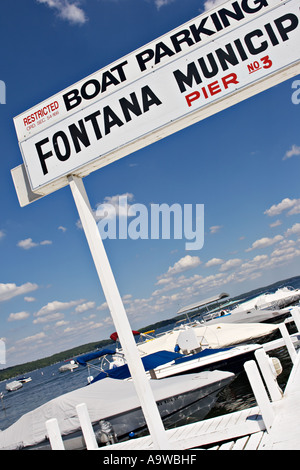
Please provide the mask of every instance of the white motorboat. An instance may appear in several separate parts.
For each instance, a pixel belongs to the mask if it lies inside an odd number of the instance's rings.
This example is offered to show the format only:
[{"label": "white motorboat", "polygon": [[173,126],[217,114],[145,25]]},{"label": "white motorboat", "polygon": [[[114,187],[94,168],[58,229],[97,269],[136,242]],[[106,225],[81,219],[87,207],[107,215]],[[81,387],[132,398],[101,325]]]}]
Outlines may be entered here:
[{"label": "white motorboat", "polygon": [[31,377],[27,377],[23,376],[24,377],[20,377],[16,380],[22,383],[27,383],[33,380],[32,379]]},{"label": "white motorboat", "polygon": [[[207,348],[197,353],[187,354],[183,354],[167,351],[161,351],[146,355],[141,358],[144,367],[148,376],[154,379],[159,379],[192,373],[196,373],[204,371],[221,370],[236,373],[240,373],[245,362],[255,358],[254,354],[256,350],[262,347],[259,343],[228,348],[218,349],[213,349]],[[78,358],[79,363],[84,366],[88,366],[89,373],[88,382],[94,383],[107,377],[125,380],[131,380],[129,369],[124,354],[118,351],[115,352],[105,349],[96,353],[87,354]],[[97,357],[102,357],[101,365],[95,365],[92,361]],[[95,378],[90,375],[91,370],[96,370],[98,375]]]},{"label": "white motorboat", "polygon": [[[179,335],[183,336],[183,332],[189,331],[193,331],[193,335],[196,339],[192,349],[196,350],[199,348],[224,348],[245,343],[254,342],[263,337],[267,337],[277,331],[280,325],[275,325],[259,323],[252,323],[234,324],[236,323],[224,324],[221,320],[214,324],[202,324],[198,322],[188,325],[183,325],[170,331],[157,336],[152,339],[137,344],[138,351],[143,355],[163,350],[174,351],[177,344]],[[184,347],[180,349],[184,352]]]},{"label": "white motorboat", "polygon": [[59,371],[61,372],[65,372],[69,371],[73,372],[74,369],[78,368],[78,364],[73,360],[70,361],[70,362],[59,367]]},{"label": "white motorboat", "polygon": [[239,324],[244,323],[277,323],[283,320],[291,315],[291,310],[289,307],[274,310],[270,309],[253,309],[241,311],[232,311],[223,309],[217,312],[208,314],[201,319],[203,323],[207,323],[210,325],[218,323],[228,324],[231,323]]},{"label": "white motorboat", "polygon": [[[211,303],[218,303],[228,295],[223,293],[216,297],[205,301],[201,301],[180,309],[177,314],[185,313],[186,315],[198,313],[201,314],[201,322],[211,324],[220,322],[225,323],[248,323],[277,322],[282,320],[290,314],[289,308],[285,308],[297,302],[300,298],[300,289],[295,289],[291,287],[283,287],[272,293],[264,293],[249,300],[245,301],[239,301],[235,300],[224,303],[213,309],[207,307]],[[200,309],[206,306],[208,311],[200,313]]]},{"label": "white motorboat", "polygon": [[254,298],[244,302],[232,309],[231,314],[254,310],[281,309],[292,304],[296,302],[300,299],[300,289],[295,289],[291,287],[284,287],[278,289],[273,293],[264,293]]},{"label": "white motorboat", "polygon": [[6,390],[9,391],[15,391],[23,387],[22,383],[20,381],[16,380],[6,384]]},{"label": "white motorboat", "polygon": [[[103,422],[108,423],[115,440],[126,439],[130,433],[146,429],[146,424],[134,386],[133,382],[106,378],[95,383],[63,395],[22,416],[18,421],[0,433],[0,449],[49,449],[49,442],[45,435],[45,422],[51,418],[56,418],[63,438],[66,449],[80,449],[85,447],[84,439],[81,432],[79,421],[76,412],[76,405],[83,403],[87,405],[89,414],[99,445],[107,438],[103,433]],[[166,426],[174,424],[178,418],[188,414],[195,409],[200,410],[200,420],[205,417],[215,402],[220,391],[234,379],[234,373],[219,371],[208,371],[195,374],[190,374],[186,376],[172,377],[160,380],[151,380],[151,386],[159,411]]]}]

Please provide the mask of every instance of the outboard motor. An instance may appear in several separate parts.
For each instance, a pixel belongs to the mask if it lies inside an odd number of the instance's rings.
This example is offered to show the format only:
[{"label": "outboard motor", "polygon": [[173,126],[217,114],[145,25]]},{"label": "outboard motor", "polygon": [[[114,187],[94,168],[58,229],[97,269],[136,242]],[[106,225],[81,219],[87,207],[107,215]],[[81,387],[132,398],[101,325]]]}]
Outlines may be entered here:
[{"label": "outboard motor", "polygon": [[115,443],[118,441],[116,435],[110,422],[106,420],[100,420],[99,423],[99,428],[96,433],[95,433],[98,444],[106,445],[110,445]]}]

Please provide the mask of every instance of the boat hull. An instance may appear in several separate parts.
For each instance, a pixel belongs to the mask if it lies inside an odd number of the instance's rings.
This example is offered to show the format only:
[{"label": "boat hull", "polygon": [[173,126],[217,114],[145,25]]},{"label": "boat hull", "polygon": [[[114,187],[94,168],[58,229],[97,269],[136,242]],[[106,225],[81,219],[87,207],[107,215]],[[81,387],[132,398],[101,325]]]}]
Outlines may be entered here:
[{"label": "boat hull", "polygon": [[[84,449],[85,445],[75,409],[76,405],[83,402],[87,404],[93,427],[101,446],[101,436],[97,433],[99,429],[99,422],[103,420],[109,421],[118,440],[128,439],[129,433],[138,433],[147,431],[146,422],[135,391],[132,381],[118,381],[114,379],[105,379],[101,381],[65,395],[53,401],[26,415],[8,429],[2,432],[0,436],[0,448],[19,448],[31,450],[46,450],[50,448],[49,440],[44,438],[45,421],[51,417],[58,417],[58,422],[66,449]],[[193,374],[182,377],[173,377],[161,380],[151,380],[151,385],[158,408],[166,427],[171,426],[188,416],[195,410],[200,411],[197,415],[197,419],[203,419],[209,412],[217,399],[219,392],[226,386],[231,383],[235,376],[228,372],[215,371]],[[32,430],[28,432],[28,426],[34,423]],[[40,431],[35,430],[38,422]],[[4,439],[1,444],[2,435]]]}]

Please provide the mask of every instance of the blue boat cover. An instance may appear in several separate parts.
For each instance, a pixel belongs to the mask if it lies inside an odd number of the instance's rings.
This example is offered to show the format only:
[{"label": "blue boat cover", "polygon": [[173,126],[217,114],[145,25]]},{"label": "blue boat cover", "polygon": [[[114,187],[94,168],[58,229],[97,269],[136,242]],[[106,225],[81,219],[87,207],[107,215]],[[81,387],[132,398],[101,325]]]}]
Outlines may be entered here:
[{"label": "blue boat cover", "polygon": [[[153,369],[161,365],[172,361],[183,356],[180,354],[168,351],[160,351],[148,355],[141,358],[143,364],[146,371]],[[93,383],[106,377],[117,379],[124,379],[130,377],[130,372],[127,364],[102,372],[95,377],[91,383]]]},{"label": "blue boat cover", "polygon": [[79,364],[84,366],[86,365],[88,361],[101,357],[107,354],[114,354],[115,352],[115,350],[103,349],[104,350],[95,351],[91,353],[88,353],[84,355],[77,357],[76,360]]},{"label": "blue boat cover", "polygon": [[180,358],[176,359],[174,363],[178,364],[192,360],[199,358],[205,357],[210,355],[225,351],[232,349],[233,348],[229,347],[227,348],[218,348],[220,349],[207,348],[202,351],[201,352],[190,355],[184,356],[180,355]]},{"label": "blue boat cover", "polygon": [[[207,348],[200,352],[195,354],[183,356],[182,354],[168,351],[161,351],[150,354],[141,358],[143,364],[146,371],[153,369],[163,364],[174,361],[177,364],[189,361],[217,353],[233,349],[229,347],[230,348],[211,349]],[[113,368],[99,373],[90,383],[94,383],[106,377],[122,380],[130,377],[130,373],[127,363],[125,365]],[[114,354],[115,351],[105,349],[81,356],[76,359],[79,364],[86,365],[86,362],[92,359],[108,354]]]}]

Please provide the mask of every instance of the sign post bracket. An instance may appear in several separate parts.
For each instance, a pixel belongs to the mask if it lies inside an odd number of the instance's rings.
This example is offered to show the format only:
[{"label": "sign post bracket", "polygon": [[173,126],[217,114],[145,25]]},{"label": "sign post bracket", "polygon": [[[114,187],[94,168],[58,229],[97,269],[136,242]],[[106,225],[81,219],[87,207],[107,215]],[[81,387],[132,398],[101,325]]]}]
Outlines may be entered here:
[{"label": "sign post bracket", "polygon": [[123,349],[133,381],[149,431],[153,440],[154,448],[158,450],[171,450],[172,446],[168,441],[162,421],[154,398],[149,380],[146,375],[132,332],[123,303],[105,250],[97,224],[92,211],[82,179],[75,176],[68,176],[69,184],[89,246],[102,288],[117,332]]}]

